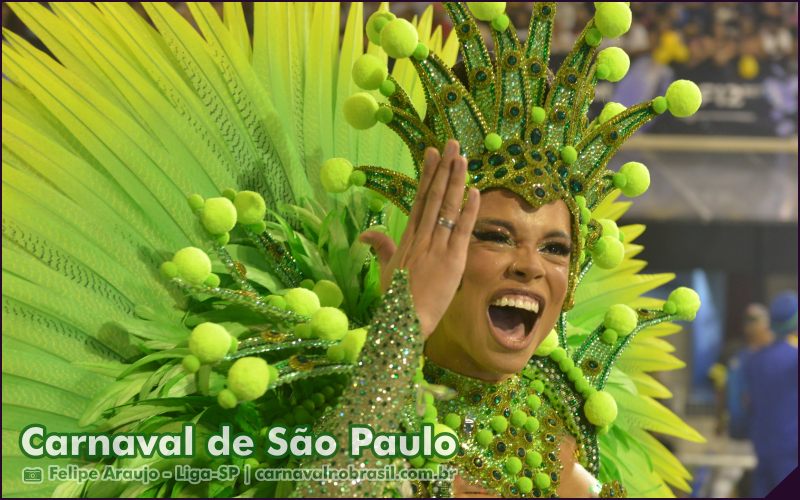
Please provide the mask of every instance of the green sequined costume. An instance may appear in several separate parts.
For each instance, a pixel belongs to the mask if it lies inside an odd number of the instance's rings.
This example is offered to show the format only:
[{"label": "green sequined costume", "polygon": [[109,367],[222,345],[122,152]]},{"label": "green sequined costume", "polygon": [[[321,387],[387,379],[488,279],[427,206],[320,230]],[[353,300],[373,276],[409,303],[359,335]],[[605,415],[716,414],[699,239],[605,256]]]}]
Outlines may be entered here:
[{"label": "green sequined costume", "polygon": [[[672,487],[688,491],[689,473],[649,431],[695,440],[703,439],[656,400],[671,396],[649,373],[682,367],[663,338],[680,330],[668,321],[692,317],[697,307],[689,290],[678,290],[665,302],[642,296],[673,276],[639,274],[646,263],[636,258],[642,226],[615,227],[628,205],[615,198],[642,192],[642,166],[605,169],[614,150],[644,121],[667,110],[682,115],[690,107],[679,90],[627,110],[612,109],[591,122],[585,118],[597,79],[619,77],[619,60],[594,55],[601,36],[615,31],[626,8],[598,3],[598,15],[582,33],[566,64],[553,76],[547,69],[554,3],[534,4],[528,42],[521,46],[500,7],[489,5],[446,4],[457,29],[445,41],[428,8],[409,31],[402,22],[381,34],[394,17],[384,11],[365,24],[362,4],[351,4],[341,40],[339,4],[255,4],[251,31],[242,4],[224,2],[221,17],[209,4],[188,4],[192,23],[166,4],[143,4],[146,18],[127,4],[18,3],[10,7],[51,52],[47,54],[12,32],[3,32],[3,348],[4,495],[9,496],[286,496],[290,494],[449,495],[447,483],[368,482],[342,483],[245,482],[240,478],[193,483],[165,477],[152,483],[104,481],[22,482],[24,468],[75,463],[87,470],[115,467],[240,466],[289,469],[314,464],[265,456],[267,430],[279,424],[307,426],[342,436],[350,420],[390,431],[412,431],[429,422],[458,434],[464,452],[450,461],[469,480],[505,496],[550,496],[559,484],[558,445],[565,434],[576,438],[579,462],[618,495],[617,480],[633,496],[670,496]],[[420,371],[422,344],[403,272],[396,274],[391,290],[381,297],[377,262],[357,235],[379,225],[397,240],[403,232],[424,146],[440,146],[447,137],[458,137],[470,160],[470,182],[482,189],[501,186],[520,192],[533,206],[563,198],[572,212],[574,244],[570,298],[554,332],[522,374],[494,387],[427,365]],[[18,450],[20,431],[33,422],[58,432],[177,433],[184,423],[195,423],[199,442],[226,423],[257,440],[253,457],[214,458],[201,451],[192,458],[139,457],[100,460],[26,457]],[[471,9],[491,26],[497,52],[494,62],[482,43]],[[465,83],[450,73],[460,49],[468,75]],[[357,83],[372,87],[365,97],[352,79],[353,66],[363,66]],[[436,462],[411,459],[398,466],[436,468]],[[338,455],[326,464],[354,464],[353,459]],[[396,60],[390,74],[384,72],[388,50]],[[372,61],[363,61],[365,27]],[[387,124],[357,131],[344,118],[357,125]]]}]

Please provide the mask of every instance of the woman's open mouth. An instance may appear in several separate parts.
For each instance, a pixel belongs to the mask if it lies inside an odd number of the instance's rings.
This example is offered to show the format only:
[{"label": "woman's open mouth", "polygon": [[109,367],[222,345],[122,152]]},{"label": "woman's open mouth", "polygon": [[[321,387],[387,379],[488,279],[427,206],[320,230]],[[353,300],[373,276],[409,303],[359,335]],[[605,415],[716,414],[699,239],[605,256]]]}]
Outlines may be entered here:
[{"label": "woman's open mouth", "polygon": [[533,334],[543,302],[540,298],[532,295],[509,291],[497,294],[488,307],[488,317],[491,331],[498,343],[505,348],[512,350],[521,350],[529,346],[533,339]]}]

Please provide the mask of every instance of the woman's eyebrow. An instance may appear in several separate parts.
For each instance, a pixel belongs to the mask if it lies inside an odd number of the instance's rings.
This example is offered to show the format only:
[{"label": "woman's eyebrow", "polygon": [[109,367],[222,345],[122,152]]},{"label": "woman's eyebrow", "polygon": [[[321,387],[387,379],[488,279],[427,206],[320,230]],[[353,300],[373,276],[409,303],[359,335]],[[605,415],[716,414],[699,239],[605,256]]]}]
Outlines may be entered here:
[{"label": "woman's eyebrow", "polygon": [[487,224],[494,225],[502,227],[506,229],[513,234],[515,233],[514,225],[510,222],[505,220],[499,219],[478,219],[475,224]]},{"label": "woman's eyebrow", "polygon": [[562,237],[566,239],[569,239],[570,237],[567,233],[561,230],[555,230],[548,232],[545,236],[545,238]]}]

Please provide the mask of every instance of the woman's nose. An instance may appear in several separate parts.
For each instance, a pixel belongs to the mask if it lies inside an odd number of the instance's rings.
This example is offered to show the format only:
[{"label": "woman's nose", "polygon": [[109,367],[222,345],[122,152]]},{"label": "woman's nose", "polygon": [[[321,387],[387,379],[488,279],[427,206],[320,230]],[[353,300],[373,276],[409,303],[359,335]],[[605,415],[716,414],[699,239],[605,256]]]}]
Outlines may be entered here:
[{"label": "woman's nose", "polygon": [[515,254],[507,269],[507,274],[510,278],[522,281],[530,281],[542,277],[545,272],[541,256],[535,251],[520,251]]}]

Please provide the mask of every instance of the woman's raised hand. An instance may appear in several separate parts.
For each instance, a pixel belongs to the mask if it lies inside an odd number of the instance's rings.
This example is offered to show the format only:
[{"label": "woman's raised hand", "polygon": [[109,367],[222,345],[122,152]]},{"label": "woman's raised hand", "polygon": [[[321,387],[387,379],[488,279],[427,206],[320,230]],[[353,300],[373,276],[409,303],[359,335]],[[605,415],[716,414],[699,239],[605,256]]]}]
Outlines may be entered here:
[{"label": "woman's raised hand", "polygon": [[480,200],[479,191],[470,187],[466,204],[461,211],[466,178],[466,159],[460,155],[458,141],[451,140],[446,143],[443,158],[435,148],[426,149],[422,175],[407,227],[397,247],[388,235],[369,230],[361,235],[360,240],[372,246],[376,253],[381,267],[382,289],[387,290],[395,269],[408,269],[411,293],[425,340],[431,334],[445,313],[457,290],[465,268],[468,244],[477,216]]}]

